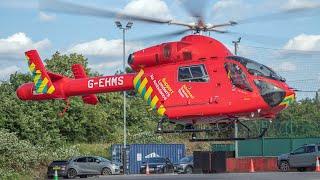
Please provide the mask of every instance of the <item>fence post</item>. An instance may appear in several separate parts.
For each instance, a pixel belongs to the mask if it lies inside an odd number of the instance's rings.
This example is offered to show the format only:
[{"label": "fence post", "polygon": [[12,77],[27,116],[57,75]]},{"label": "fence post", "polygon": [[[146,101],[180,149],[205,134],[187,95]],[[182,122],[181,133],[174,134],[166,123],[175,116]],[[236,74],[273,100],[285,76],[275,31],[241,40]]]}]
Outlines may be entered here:
[{"label": "fence post", "polygon": [[264,138],[263,136],[261,141],[262,143],[262,156],[264,156],[264,149],[265,147],[264,142]]}]

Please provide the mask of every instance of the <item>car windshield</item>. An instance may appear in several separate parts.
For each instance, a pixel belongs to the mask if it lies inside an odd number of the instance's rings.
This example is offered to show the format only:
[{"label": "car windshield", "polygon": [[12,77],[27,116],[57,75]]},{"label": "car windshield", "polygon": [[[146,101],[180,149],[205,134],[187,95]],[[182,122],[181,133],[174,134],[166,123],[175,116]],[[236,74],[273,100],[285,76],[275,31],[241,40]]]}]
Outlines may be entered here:
[{"label": "car windshield", "polygon": [[163,158],[148,158],[147,161],[149,163],[165,163],[165,159]]},{"label": "car windshield", "polygon": [[283,78],[272,70],[272,69],[262,64],[258,63],[254,61],[243,57],[235,56],[230,56],[226,58],[228,59],[233,60],[240,62],[243,66],[245,66],[250,74],[257,76],[261,76],[273,79],[280,81],[285,81],[285,79]]},{"label": "car windshield", "polygon": [[193,157],[191,156],[187,156],[185,157],[179,160],[181,161],[178,162],[183,163],[188,163],[192,161],[193,159]]}]

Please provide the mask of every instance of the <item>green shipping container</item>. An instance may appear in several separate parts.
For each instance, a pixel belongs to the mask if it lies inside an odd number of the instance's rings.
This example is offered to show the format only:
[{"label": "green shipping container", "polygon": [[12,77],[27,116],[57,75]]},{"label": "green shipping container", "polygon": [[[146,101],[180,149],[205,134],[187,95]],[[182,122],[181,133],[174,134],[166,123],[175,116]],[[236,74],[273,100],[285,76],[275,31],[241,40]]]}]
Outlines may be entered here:
[{"label": "green shipping container", "polygon": [[315,137],[317,138],[266,138],[251,140],[237,141],[239,142],[239,146],[238,147],[239,151],[238,153],[240,157],[247,156],[277,156],[281,154],[290,152],[304,144],[311,144],[320,143],[320,137]]},{"label": "green shipping container", "polygon": [[235,147],[234,144],[214,144],[210,147],[213,147],[211,148],[213,152],[218,151],[235,151]]}]

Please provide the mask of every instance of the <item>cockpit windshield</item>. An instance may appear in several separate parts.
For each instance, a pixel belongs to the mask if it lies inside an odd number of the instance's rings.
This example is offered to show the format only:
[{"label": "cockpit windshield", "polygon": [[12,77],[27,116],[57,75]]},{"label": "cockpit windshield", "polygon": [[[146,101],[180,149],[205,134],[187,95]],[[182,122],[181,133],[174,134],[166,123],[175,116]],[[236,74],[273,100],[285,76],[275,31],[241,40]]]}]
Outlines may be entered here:
[{"label": "cockpit windshield", "polygon": [[244,66],[245,66],[250,74],[257,76],[261,76],[273,79],[280,81],[285,81],[285,79],[280,76],[273,71],[273,70],[266,66],[262,64],[258,63],[254,61],[243,57],[235,56],[230,56],[226,58],[232,60],[234,60],[239,62]]}]

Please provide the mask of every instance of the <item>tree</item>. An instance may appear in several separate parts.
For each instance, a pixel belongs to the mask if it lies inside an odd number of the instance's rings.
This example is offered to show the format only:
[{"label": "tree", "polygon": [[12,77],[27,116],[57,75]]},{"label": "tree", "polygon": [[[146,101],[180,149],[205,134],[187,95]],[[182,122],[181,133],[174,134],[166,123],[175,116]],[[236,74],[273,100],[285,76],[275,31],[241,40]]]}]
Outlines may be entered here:
[{"label": "tree", "polygon": [[57,52],[56,53],[52,55],[51,59],[45,59],[44,61],[46,64],[46,68],[51,71],[68,77],[73,77],[73,72],[72,74],[71,66],[74,64],[82,64],[85,68],[86,73],[88,74],[92,73],[91,72],[90,68],[88,68],[88,59],[81,55],[75,53],[68,55],[62,55],[61,53]]}]

